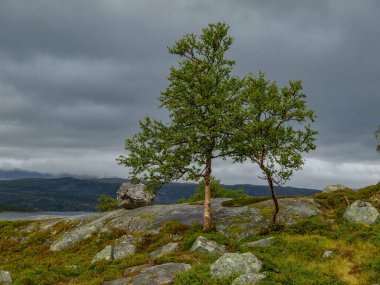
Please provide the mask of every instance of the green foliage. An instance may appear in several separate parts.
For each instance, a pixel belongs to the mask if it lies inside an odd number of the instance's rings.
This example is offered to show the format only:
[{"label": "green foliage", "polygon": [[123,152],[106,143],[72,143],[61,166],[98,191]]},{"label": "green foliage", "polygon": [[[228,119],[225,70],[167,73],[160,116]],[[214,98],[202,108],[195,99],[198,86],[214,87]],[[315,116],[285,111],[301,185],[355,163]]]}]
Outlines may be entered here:
[{"label": "green foliage", "polygon": [[[223,188],[220,183],[220,180],[216,179],[215,177],[211,177],[211,197],[214,198],[231,198],[236,199],[240,198],[247,197],[243,189],[233,190]],[[180,199],[179,201],[180,203],[189,202],[193,202],[202,201],[205,199],[205,195],[204,191],[205,185],[204,181],[201,181],[198,185],[196,189],[194,194],[188,199]]]},{"label": "green foliage", "polygon": [[[241,196],[243,197],[239,197],[232,199],[234,200],[230,200],[222,202],[222,206],[227,207],[237,207],[249,205],[257,203],[263,201],[270,200],[273,198],[270,196]],[[276,198],[292,198],[301,197],[303,196],[279,196]]]},{"label": "green foliage", "polygon": [[336,214],[340,217],[342,216],[347,206],[345,203],[345,196],[351,202],[352,202],[358,199],[358,193],[352,190],[347,188],[347,189],[335,191],[327,193],[322,193],[314,194],[313,196],[319,204],[325,208],[325,209],[334,210]]},{"label": "green foliage", "polygon": [[169,48],[169,52],[182,58],[177,67],[171,67],[168,79],[170,83],[167,89],[161,93],[160,99],[161,105],[169,111],[170,120],[168,124],[147,117],[144,121],[140,122],[140,132],[125,141],[125,148],[128,153],[127,157],[122,155],[118,160],[120,164],[130,167],[132,176],[141,175],[143,179],[157,185],[181,178],[196,181],[205,176],[211,174],[211,163],[213,159],[226,156],[222,151],[226,143],[225,134],[230,132],[238,111],[236,96],[241,86],[241,80],[231,75],[234,62],[225,58],[225,54],[230,47],[233,41],[228,34],[229,27],[223,23],[216,23],[204,28],[201,35],[188,34],[184,36]]},{"label": "green foliage", "polygon": [[102,212],[112,211],[117,209],[120,208],[116,199],[113,198],[105,195],[101,195],[98,199],[98,205],[96,206],[96,210]]},{"label": "green foliage", "polygon": [[370,202],[372,205],[380,210],[380,181],[379,183],[361,188],[357,191],[357,199]]},{"label": "green foliage", "polygon": [[265,178],[271,177],[276,184],[282,184],[289,179],[295,170],[299,170],[303,164],[302,153],[307,153],[316,148],[314,143],[317,132],[312,129],[309,122],[314,122],[315,117],[314,111],[308,108],[306,104],[306,96],[302,91],[302,86],[301,81],[289,81],[289,86],[279,88],[276,82],[271,82],[265,79],[264,73],[259,73],[258,78],[251,74],[244,79],[244,87],[240,98],[244,104],[241,113],[241,126],[235,130],[236,132],[231,138],[232,148],[234,152],[234,162],[242,162],[248,160],[260,167]]}]

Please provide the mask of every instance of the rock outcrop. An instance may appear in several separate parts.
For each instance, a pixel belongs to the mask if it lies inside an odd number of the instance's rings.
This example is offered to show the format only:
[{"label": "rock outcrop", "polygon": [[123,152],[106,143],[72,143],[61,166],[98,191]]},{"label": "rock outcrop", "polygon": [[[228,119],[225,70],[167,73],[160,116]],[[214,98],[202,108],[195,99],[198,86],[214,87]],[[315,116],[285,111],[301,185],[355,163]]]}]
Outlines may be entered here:
[{"label": "rock outcrop", "polygon": [[91,262],[93,263],[100,260],[106,260],[108,261],[116,259],[120,259],[125,257],[129,255],[133,255],[136,254],[137,249],[136,244],[141,240],[130,235],[126,235],[119,238],[114,241],[114,245],[109,245],[95,255]]},{"label": "rock outcrop", "polygon": [[322,190],[322,193],[328,193],[341,190],[349,189],[349,188],[341,184],[333,184],[335,185],[330,185],[326,187]]},{"label": "rock outcrop", "polygon": [[[69,247],[82,240],[89,238],[100,231],[119,230],[124,232],[129,235],[134,236],[152,232],[156,232],[168,221],[175,220],[186,225],[191,225],[194,223],[202,223],[203,205],[177,204],[169,205],[155,205],[129,210],[122,209],[107,213],[95,213],[91,216],[81,217],[79,225],[68,231],[59,234],[55,240],[51,244],[50,249],[56,251]],[[257,234],[258,230],[263,227],[270,225],[273,208],[272,201],[264,201],[252,205],[240,207],[226,207],[222,206],[222,202],[228,199],[212,199],[212,206],[214,218],[217,225],[217,230],[222,233],[231,238],[239,240],[253,234]],[[286,198],[279,199],[280,209],[278,216],[278,221],[290,225],[294,224],[301,219],[321,214],[317,204],[311,198]],[[57,222],[62,221],[66,221],[66,218],[60,217]],[[70,224],[76,218],[70,217]]]},{"label": "rock outcrop", "polygon": [[377,220],[379,216],[379,212],[377,210],[371,203],[367,202],[359,201],[355,201],[355,202],[348,206],[343,216],[345,220],[352,222],[359,223],[365,223],[371,225]]},{"label": "rock outcrop", "polygon": [[3,285],[10,285],[12,284],[12,280],[9,272],[7,271],[0,270],[0,284]]},{"label": "rock outcrop", "polygon": [[117,192],[117,200],[119,205],[126,209],[133,209],[149,205],[153,202],[154,194],[147,190],[145,185],[139,184],[123,183],[120,187]]},{"label": "rock outcrop", "polygon": [[195,251],[200,252],[211,254],[221,254],[225,253],[225,246],[220,245],[216,242],[208,239],[202,236],[199,236],[195,241],[192,246],[191,249],[191,251]]},{"label": "rock outcrop", "polygon": [[210,270],[212,276],[218,278],[222,278],[230,276],[237,273],[259,273],[261,269],[262,265],[261,261],[257,257],[251,253],[245,253],[241,254],[237,253],[226,253],[212,264]]}]

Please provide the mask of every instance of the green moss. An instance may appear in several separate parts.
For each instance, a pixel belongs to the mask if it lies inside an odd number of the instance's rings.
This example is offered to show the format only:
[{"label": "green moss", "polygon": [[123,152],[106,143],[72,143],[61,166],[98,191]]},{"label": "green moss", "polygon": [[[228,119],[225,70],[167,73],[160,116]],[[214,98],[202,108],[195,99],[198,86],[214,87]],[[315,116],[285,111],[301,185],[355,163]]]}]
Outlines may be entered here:
[{"label": "green moss", "polygon": [[[238,207],[243,206],[256,204],[256,203],[264,201],[270,200],[273,198],[270,196],[248,196],[244,197],[241,197],[226,201],[222,202],[222,206],[227,207]],[[302,196],[279,196],[277,197],[278,199],[285,198],[291,198],[304,197]]]}]

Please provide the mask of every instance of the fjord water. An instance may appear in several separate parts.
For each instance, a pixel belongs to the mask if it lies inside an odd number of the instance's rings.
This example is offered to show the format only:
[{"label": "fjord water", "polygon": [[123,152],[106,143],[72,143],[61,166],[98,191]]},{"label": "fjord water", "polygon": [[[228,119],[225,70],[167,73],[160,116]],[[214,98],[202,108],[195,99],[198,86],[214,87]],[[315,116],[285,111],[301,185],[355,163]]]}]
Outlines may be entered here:
[{"label": "fjord water", "polygon": [[34,219],[42,216],[45,218],[54,218],[59,217],[74,216],[79,215],[88,214],[91,212],[0,212],[0,220],[11,220],[30,219]]}]

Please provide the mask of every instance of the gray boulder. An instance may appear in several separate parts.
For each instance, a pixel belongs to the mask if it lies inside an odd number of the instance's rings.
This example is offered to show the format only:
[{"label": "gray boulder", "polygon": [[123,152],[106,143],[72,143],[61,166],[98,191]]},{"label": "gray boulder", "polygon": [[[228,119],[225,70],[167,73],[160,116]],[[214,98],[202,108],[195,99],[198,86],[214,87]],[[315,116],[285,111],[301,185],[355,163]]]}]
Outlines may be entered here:
[{"label": "gray boulder", "polygon": [[266,275],[263,271],[263,273],[247,273],[240,276],[233,281],[231,285],[251,285],[255,284],[260,281],[266,277]]},{"label": "gray boulder", "polygon": [[322,190],[322,193],[328,193],[341,190],[348,189],[349,189],[349,188],[341,184],[333,184],[335,185],[330,185],[326,187]]},{"label": "gray boulder", "polygon": [[136,238],[130,235],[125,235],[115,240],[114,246],[113,249],[113,259],[120,259],[125,257],[126,256],[131,255],[135,255],[137,250],[136,244],[140,241],[136,239]]},{"label": "gray boulder", "polygon": [[251,253],[245,253],[241,254],[237,253],[226,253],[212,264],[210,271],[212,276],[218,278],[228,277],[229,276],[238,273],[257,273],[262,269],[262,264],[260,260],[256,256]]},{"label": "gray boulder", "polygon": [[375,207],[371,204],[367,202],[359,201],[355,201],[355,202],[348,206],[343,216],[344,219],[351,222],[360,223],[365,223],[371,225],[378,219],[379,215],[379,213]]},{"label": "gray boulder", "polygon": [[10,285],[12,284],[12,280],[9,272],[7,271],[0,270],[0,284],[3,285]]},{"label": "gray boulder", "polygon": [[123,183],[120,187],[117,192],[117,200],[119,205],[126,209],[133,209],[149,205],[152,203],[154,196],[151,192],[147,190],[145,185],[139,184]]},{"label": "gray boulder", "polygon": [[273,237],[269,237],[269,238],[262,239],[255,241],[247,243],[245,245],[252,248],[259,247],[264,247],[268,246],[272,243],[274,238]]},{"label": "gray boulder", "polygon": [[194,251],[212,254],[221,254],[225,253],[225,246],[221,245],[220,245],[216,242],[208,239],[202,236],[199,236],[195,241],[192,246],[190,251]]},{"label": "gray boulder", "polygon": [[112,252],[112,247],[113,246],[109,245],[95,255],[91,261],[91,263],[94,263],[100,260],[105,260],[109,261],[113,259]]},{"label": "gray boulder", "polygon": [[187,271],[191,269],[191,265],[183,263],[168,263],[155,266],[142,269],[138,275],[131,277],[128,284],[133,285],[155,285],[172,284],[175,276],[177,273]]},{"label": "gray boulder", "polygon": [[160,257],[168,253],[177,251],[179,249],[179,245],[177,242],[173,242],[165,245],[153,251],[149,254],[152,257]]}]

